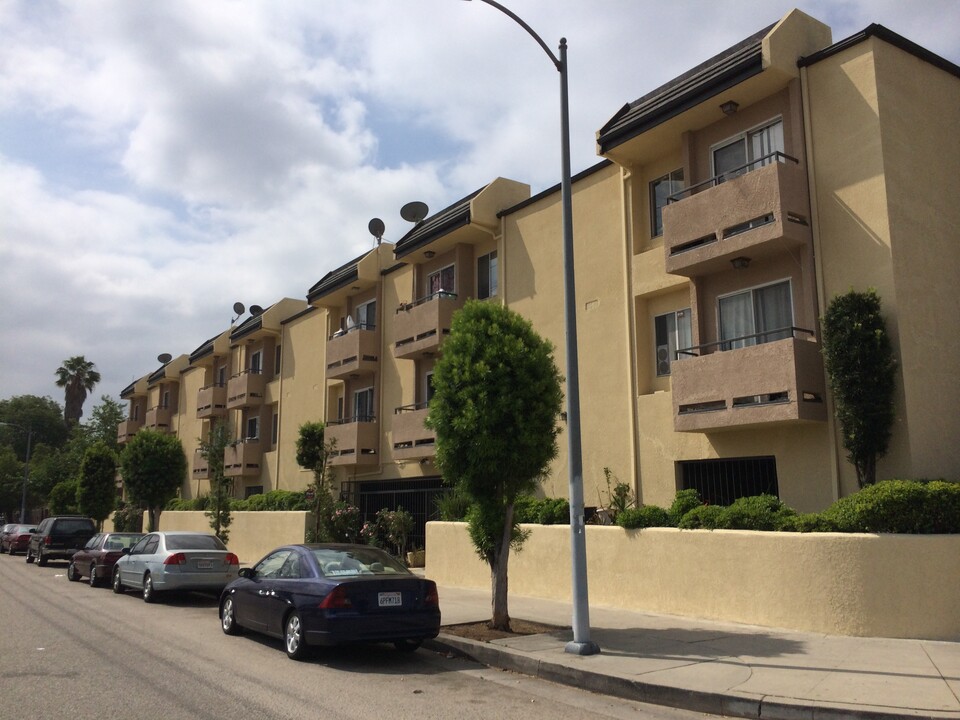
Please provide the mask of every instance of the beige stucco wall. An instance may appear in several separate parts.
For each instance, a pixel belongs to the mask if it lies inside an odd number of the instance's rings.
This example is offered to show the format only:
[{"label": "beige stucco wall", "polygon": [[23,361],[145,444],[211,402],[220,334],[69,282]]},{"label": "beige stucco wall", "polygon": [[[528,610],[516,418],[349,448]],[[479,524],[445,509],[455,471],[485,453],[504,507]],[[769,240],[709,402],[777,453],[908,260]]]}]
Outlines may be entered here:
[{"label": "beige stucco wall", "polygon": [[[591,604],[840,635],[960,640],[960,584],[947,580],[960,577],[960,536],[770,533],[742,531],[683,531],[667,528],[627,531],[617,527],[587,526],[588,595]],[[509,564],[510,593],[571,601],[569,527],[529,525],[530,536],[520,553],[511,553]],[[463,523],[430,522],[427,527],[426,575],[442,585],[490,588],[489,567],[476,556]]]},{"label": "beige stucco wall", "polygon": [[[241,564],[248,565],[256,562],[272,549],[285,544],[302,543],[307,529],[311,527],[312,515],[303,511],[259,512],[238,511],[231,513],[232,522],[229,528],[228,548],[239,557]],[[177,530],[212,533],[207,515],[198,511],[165,511],[160,516],[159,531]]]}]

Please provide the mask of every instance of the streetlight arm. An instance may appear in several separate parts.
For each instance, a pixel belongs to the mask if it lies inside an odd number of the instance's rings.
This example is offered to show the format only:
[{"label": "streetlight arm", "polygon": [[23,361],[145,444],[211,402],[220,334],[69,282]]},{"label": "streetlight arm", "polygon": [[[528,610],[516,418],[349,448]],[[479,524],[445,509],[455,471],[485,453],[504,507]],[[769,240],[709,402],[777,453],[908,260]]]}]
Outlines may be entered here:
[{"label": "streetlight arm", "polygon": [[[495,0],[480,0],[504,13],[522,27],[540,46],[548,56],[558,71],[562,72],[563,64],[561,60],[554,54],[539,35],[524,21],[517,15],[509,9],[505,7]],[[565,38],[560,42],[565,43]]]}]

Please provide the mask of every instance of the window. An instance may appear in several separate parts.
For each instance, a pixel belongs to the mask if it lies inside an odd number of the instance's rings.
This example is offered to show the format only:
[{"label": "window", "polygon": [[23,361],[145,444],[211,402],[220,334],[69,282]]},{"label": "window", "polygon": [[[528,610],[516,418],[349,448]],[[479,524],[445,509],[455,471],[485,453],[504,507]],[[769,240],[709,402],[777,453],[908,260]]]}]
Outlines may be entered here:
[{"label": "window", "polygon": [[486,299],[498,295],[498,263],[497,252],[495,251],[478,258],[477,277],[477,299]]},{"label": "window", "polygon": [[373,387],[354,392],[354,404],[353,419],[357,422],[371,422],[375,416],[373,400]]},{"label": "window", "polygon": [[263,485],[258,485],[254,486],[246,486],[244,489],[244,495],[245,499],[250,497],[254,495],[259,495],[263,494]]},{"label": "window", "polygon": [[266,557],[257,564],[253,569],[255,576],[259,578],[274,578],[279,576],[281,570],[292,551],[288,550],[279,550]]},{"label": "window", "polygon": [[337,398],[337,420],[344,420],[344,398],[341,396]]},{"label": "window", "polygon": [[355,314],[356,316],[356,324],[359,328],[371,330],[375,329],[376,321],[376,301],[374,300],[357,306]]},{"label": "window", "polygon": [[280,374],[281,366],[281,346],[275,346],[274,369],[274,375],[277,376]]},{"label": "window", "polygon": [[165,409],[169,408],[170,404],[170,395],[169,391],[164,391],[162,395],[161,407]]},{"label": "window", "polygon": [[657,376],[663,376],[670,375],[672,362],[677,358],[676,354],[677,350],[689,348],[692,344],[691,310],[687,308],[655,317],[656,371]]},{"label": "window", "polygon": [[455,265],[450,265],[428,275],[428,294],[432,296],[438,293],[455,293]]},{"label": "window", "polygon": [[683,189],[684,183],[684,174],[682,168],[673,171],[655,180],[650,183],[651,231],[651,237],[661,236],[663,232],[662,217],[662,208],[667,205],[667,197]]},{"label": "window", "polygon": [[719,318],[721,350],[735,349],[778,340],[791,336],[793,321],[791,285],[789,279],[769,285],[747,290],[719,298]]},{"label": "window", "polygon": [[765,494],[779,496],[775,457],[751,457],[692,461],[682,461],[678,463],[681,485],[681,489],[696,489],[705,504],[724,506],[730,504],[739,498]]},{"label": "window", "polygon": [[276,446],[278,442],[279,415],[279,414],[275,412],[272,417],[272,421],[271,444]]},{"label": "window", "polygon": [[217,371],[217,375],[216,384],[222,387],[226,385],[226,377],[227,369],[226,365],[221,365]]},{"label": "window", "polygon": [[251,373],[258,374],[261,372],[262,364],[262,351],[258,350],[250,356],[250,364],[249,368]]},{"label": "window", "polygon": [[782,120],[778,119],[770,124],[745,133],[714,148],[713,153],[714,175],[721,182],[776,161],[776,157],[770,157],[774,152],[784,152]]},{"label": "window", "polygon": [[428,404],[434,395],[435,391],[433,383],[434,371],[430,371],[425,374],[424,393],[424,400]]},{"label": "window", "polygon": [[246,424],[246,439],[251,440],[259,439],[259,416],[255,416],[247,419]]}]

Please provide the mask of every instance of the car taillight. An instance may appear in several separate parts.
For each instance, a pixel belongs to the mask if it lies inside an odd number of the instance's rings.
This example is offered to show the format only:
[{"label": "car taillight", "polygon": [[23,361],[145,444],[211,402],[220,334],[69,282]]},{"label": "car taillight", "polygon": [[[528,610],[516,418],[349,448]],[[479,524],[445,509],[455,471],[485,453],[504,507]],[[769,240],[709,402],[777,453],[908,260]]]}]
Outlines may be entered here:
[{"label": "car taillight", "polygon": [[43,544],[46,545],[51,545],[52,543],[52,537],[50,536],[44,536],[43,540]]},{"label": "car taillight", "polygon": [[234,565],[239,565],[239,560],[237,556],[233,553],[229,553],[225,556],[224,563],[227,565],[233,566]]},{"label": "car taillight", "polygon": [[164,560],[163,565],[184,565],[188,562],[185,553],[179,552],[169,556]]},{"label": "car taillight", "polygon": [[349,608],[353,605],[347,596],[343,586],[338,586],[331,591],[318,606],[322,609],[340,609]]},{"label": "car taillight", "polygon": [[439,607],[439,598],[436,584],[432,581],[427,581],[427,590],[424,601],[425,605]]}]

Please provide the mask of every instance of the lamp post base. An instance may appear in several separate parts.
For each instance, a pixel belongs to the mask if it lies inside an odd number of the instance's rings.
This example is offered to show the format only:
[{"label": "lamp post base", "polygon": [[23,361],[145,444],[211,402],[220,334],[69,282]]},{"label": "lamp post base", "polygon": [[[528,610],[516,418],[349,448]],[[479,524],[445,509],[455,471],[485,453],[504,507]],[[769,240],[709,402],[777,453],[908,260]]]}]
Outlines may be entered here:
[{"label": "lamp post base", "polygon": [[569,654],[584,656],[598,654],[601,652],[600,647],[595,643],[591,641],[583,642],[570,641],[565,646],[564,651]]}]

